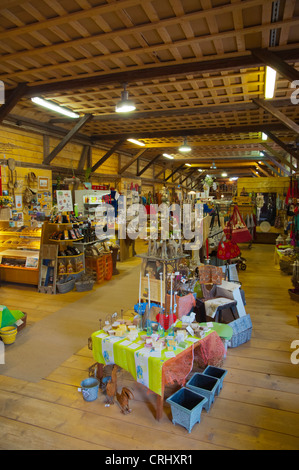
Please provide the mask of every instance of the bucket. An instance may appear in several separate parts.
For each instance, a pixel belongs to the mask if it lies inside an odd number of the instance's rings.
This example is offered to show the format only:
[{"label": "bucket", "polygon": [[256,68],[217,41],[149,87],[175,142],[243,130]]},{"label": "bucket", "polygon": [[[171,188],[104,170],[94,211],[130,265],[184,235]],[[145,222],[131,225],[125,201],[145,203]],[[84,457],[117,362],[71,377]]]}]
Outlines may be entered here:
[{"label": "bucket", "polygon": [[7,326],[9,327],[4,327],[0,329],[0,336],[4,344],[10,344],[14,343],[17,333],[17,327],[11,326]]},{"label": "bucket", "polygon": [[81,382],[81,390],[83,397],[85,401],[92,401],[96,400],[98,396],[99,382],[96,378],[91,377],[86,379]]}]

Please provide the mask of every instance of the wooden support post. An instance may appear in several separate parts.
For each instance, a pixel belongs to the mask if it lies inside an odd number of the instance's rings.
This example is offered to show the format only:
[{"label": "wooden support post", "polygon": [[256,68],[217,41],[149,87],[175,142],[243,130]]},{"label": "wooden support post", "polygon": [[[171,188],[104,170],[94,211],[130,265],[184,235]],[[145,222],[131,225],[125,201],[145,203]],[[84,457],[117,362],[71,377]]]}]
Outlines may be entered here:
[{"label": "wooden support post", "polygon": [[0,124],[14,107],[22,97],[26,94],[28,87],[26,83],[20,83],[9,95],[5,102],[0,108]]},{"label": "wooden support post", "polygon": [[87,159],[87,156],[89,149],[90,146],[84,145],[81,153],[80,160],[79,160],[77,169],[79,170],[83,170],[84,168],[85,163]]},{"label": "wooden support post", "polygon": [[43,163],[49,165],[54,158],[58,155],[67,144],[79,131],[88,121],[92,119],[92,114],[86,114],[80,119],[74,127],[61,141],[51,153],[45,158]]},{"label": "wooden support post", "polygon": [[123,142],[127,139],[123,138],[118,141],[118,142],[114,144],[112,148],[92,167],[92,172],[94,172],[110,157],[123,143]]},{"label": "wooden support post", "polygon": [[297,124],[280,111],[272,106],[270,103],[264,100],[258,99],[253,99],[253,101],[257,106],[262,108],[264,109],[279,120],[280,121],[287,127],[293,131],[297,134],[299,134],[299,125]]}]

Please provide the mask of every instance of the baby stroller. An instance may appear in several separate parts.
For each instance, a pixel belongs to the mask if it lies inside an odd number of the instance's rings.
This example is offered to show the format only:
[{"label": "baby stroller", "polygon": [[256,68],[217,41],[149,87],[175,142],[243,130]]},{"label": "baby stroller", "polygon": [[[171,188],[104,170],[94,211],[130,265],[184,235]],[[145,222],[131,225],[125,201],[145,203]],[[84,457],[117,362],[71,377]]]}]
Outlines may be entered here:
[{"label": "baby stroller", "polygon": [[246,259],[244,257],[240,256],[232,260],[231,261],[231,262],[236,264],[238,270],[241,269],[239,270],[245,271],[247,266],[246,265]]}]

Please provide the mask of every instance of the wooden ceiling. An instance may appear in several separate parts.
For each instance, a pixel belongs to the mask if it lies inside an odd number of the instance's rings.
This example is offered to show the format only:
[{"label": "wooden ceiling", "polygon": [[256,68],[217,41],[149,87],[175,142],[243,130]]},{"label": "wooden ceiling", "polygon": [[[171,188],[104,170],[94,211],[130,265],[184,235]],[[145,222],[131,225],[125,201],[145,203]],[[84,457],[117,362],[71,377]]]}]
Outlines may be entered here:
[{"label": "wooden ceiling", "polygon": [[[106,148],[129,153],[133,157],[141,149],[125,139],[131,137],[142,140],[147,146],[142,158],[166,163],[168,167],[187,172],[190,168],[182,168],[183,163],[189,163],[196,168],[210,168],[212,162],[236,175],[257,176],[255,172],[257,161],[261,161],[259,176],[278,174],[287,175],[291,167],[296,169],[298,160],[297,143],[299,124],[299,105],[291,103],[292,81],[299,79],[299,1],[289,0],[129,0],[0,0],[0,79],[5,83],[6,101],[0,108],[0,121],[4,124],[19,121],[61,130],[71,138],[78,132],[86,138],[87,142],[101,144]],[[61,117],[32,103],[32,96],[44,97],[79,114],[80,118],[76,120]],[[119,100],[125,83],[137,110],[127,116],[115,114],[115,105]],[[265,100],[265,65],[270,65],[278,71],[273,100]],[[177,149],[186,137],[193,150],[187,156],[182,154]],[[174,154],[174,160],[167,160],[162,156],[163,152]],[[261,131],[268,133],[266,145],[261,137]],[[291,164],[286,165],[291,156]]]}]

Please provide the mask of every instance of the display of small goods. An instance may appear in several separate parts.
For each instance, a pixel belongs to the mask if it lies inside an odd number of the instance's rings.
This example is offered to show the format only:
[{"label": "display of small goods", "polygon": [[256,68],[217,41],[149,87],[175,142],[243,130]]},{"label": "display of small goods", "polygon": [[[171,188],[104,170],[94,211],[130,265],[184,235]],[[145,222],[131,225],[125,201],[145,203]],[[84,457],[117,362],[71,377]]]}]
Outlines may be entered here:
[{"label": "display of small goods", "polygon": [[71,229],[67,229],[56,231],[51,234],[49,238],[50,240],[59,241],[64,241],[68,240],[73,241],[81,240],[83,239],[82,235],[81,230],[78,225],[77,227],[73,226]]},{"label": "display of small goods", "polygon": [[170,354],[179,349],[184,349],[188,347],[187,341],[196,341],[204,337],[210,332],[213,327],[213,323],[209,323],[201,324],[195,321],[195,313],[191,312],[191,314],[183,317],[172,324],[167,329],[162,328],[160,323],[154,322],[144,330],[138,326],[141,325],[135,317],[133,321],[119,318],[114,314],[110,321],[106,321],[102,331],[110,336],[124,338],[129,341],[139,340],[144,343],[144,348],[148,349],[148,353],[161,354],[162,350],[166,351],[166,354]]}]

